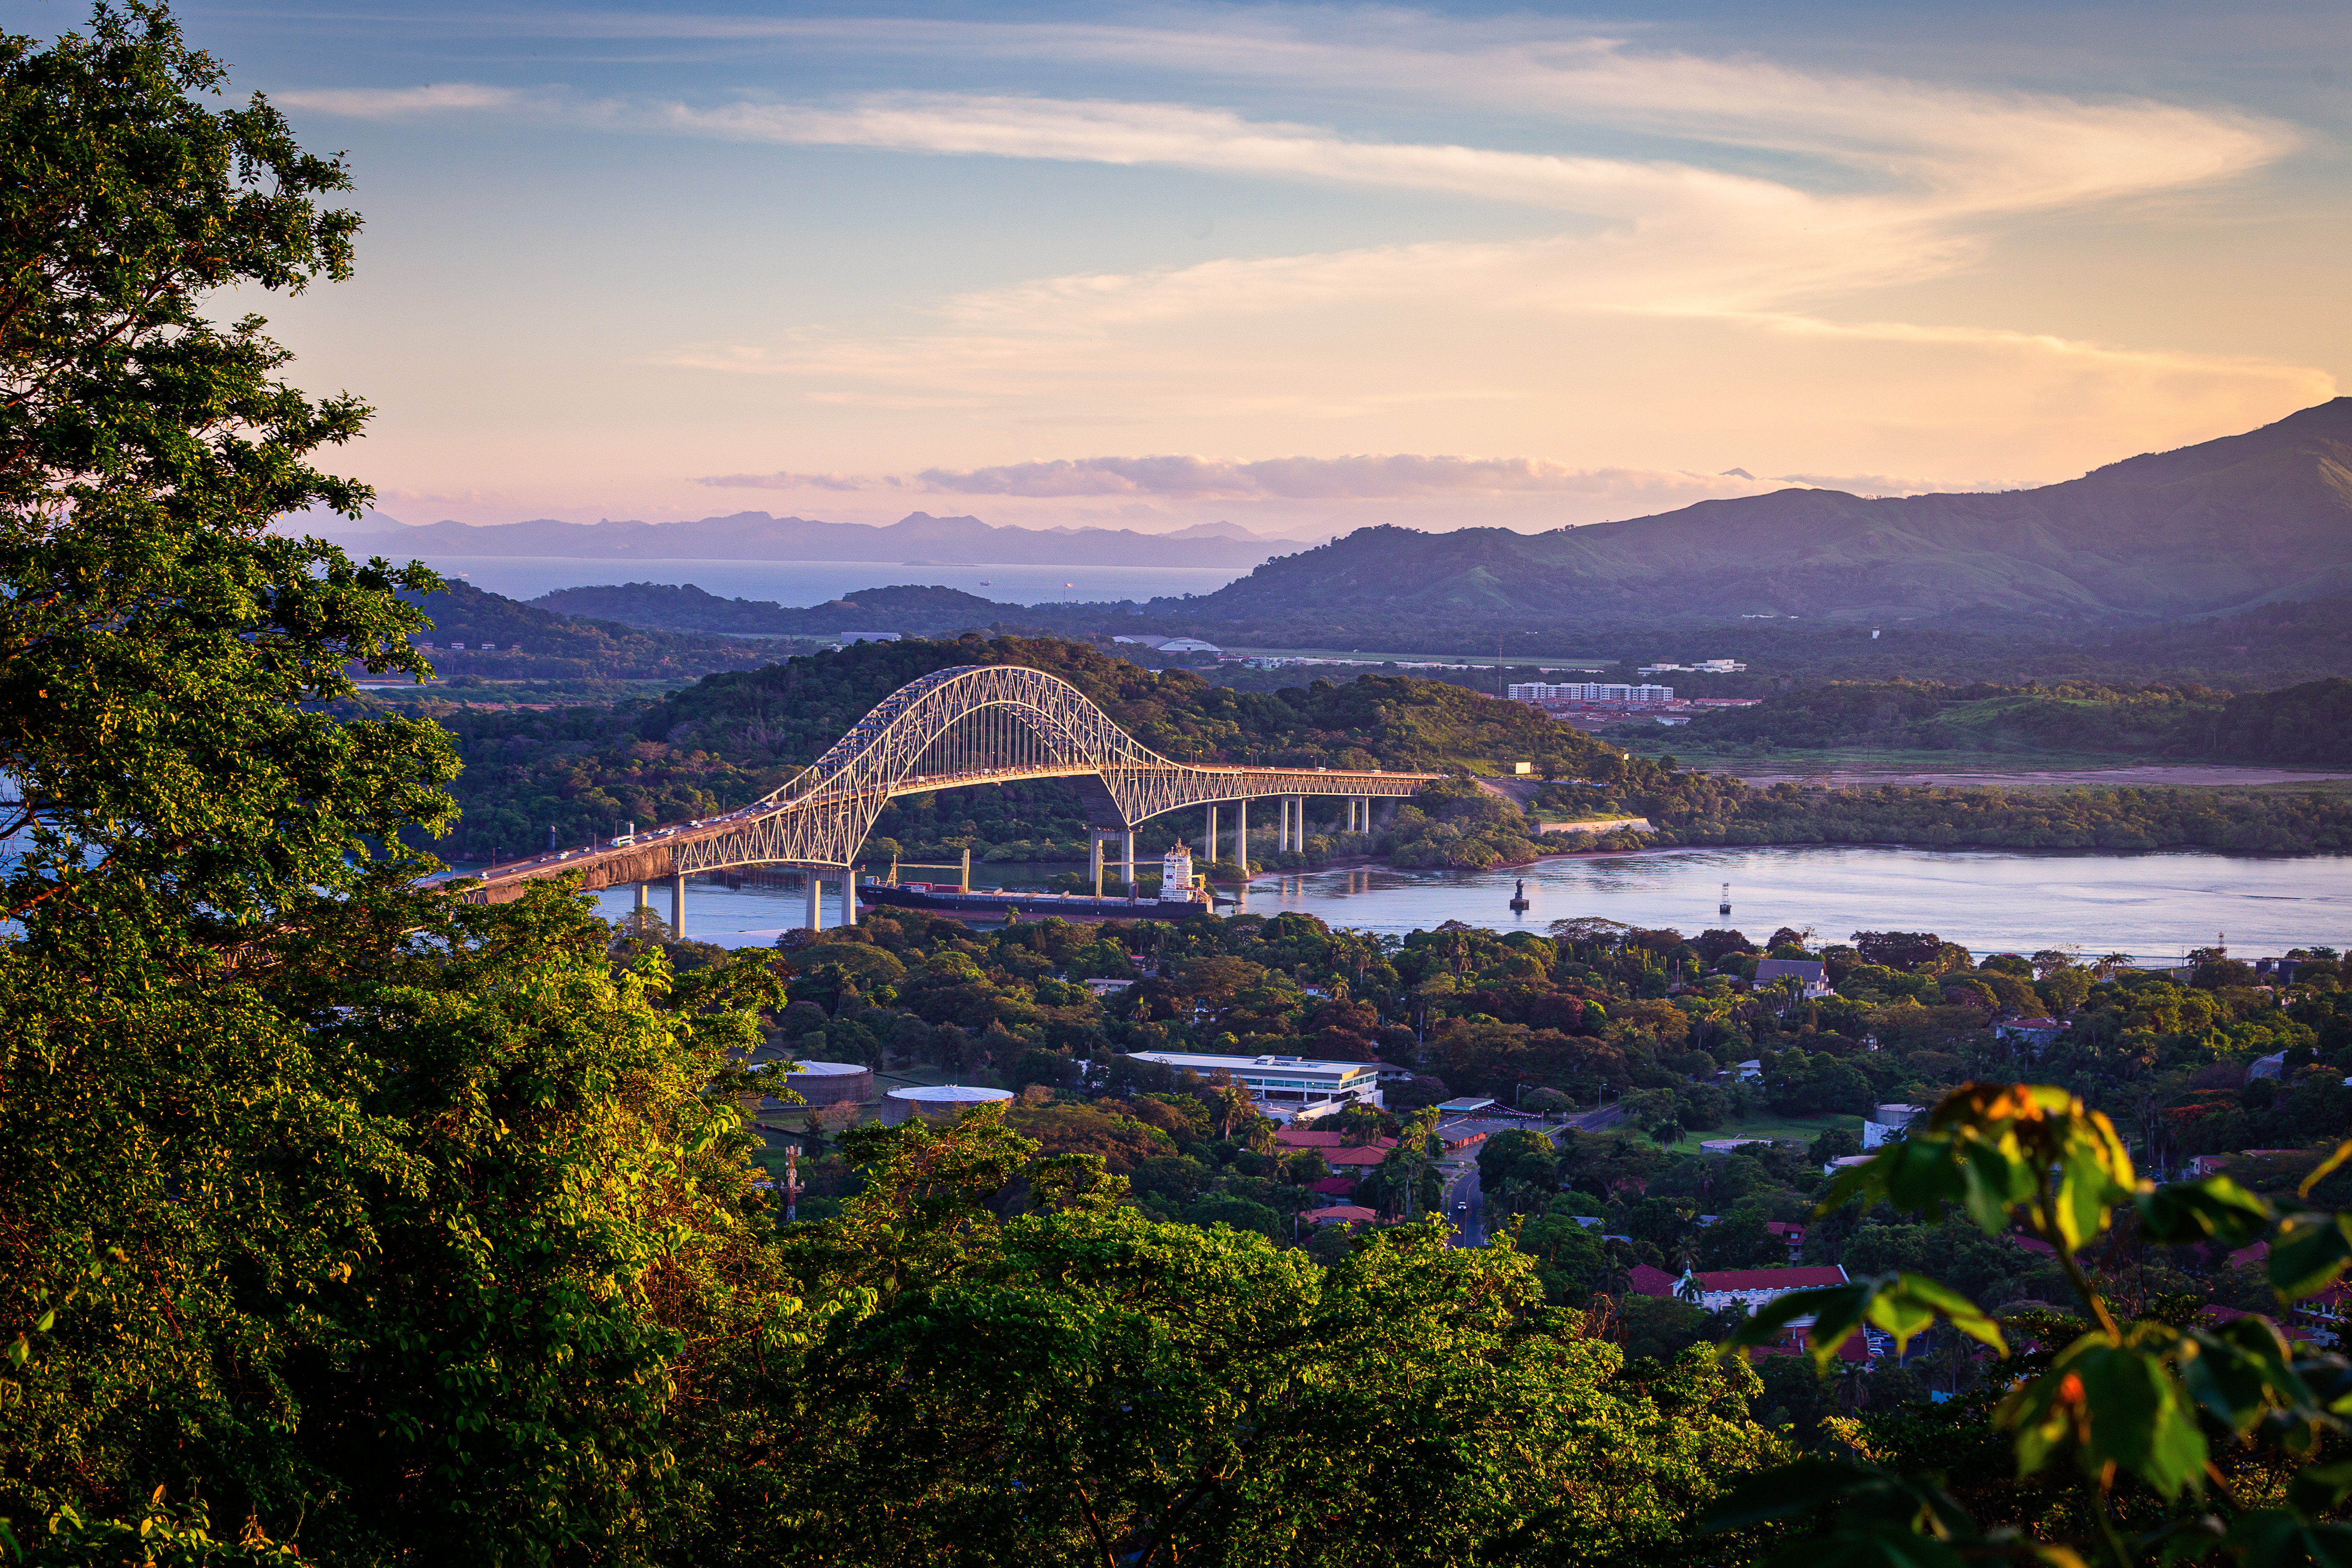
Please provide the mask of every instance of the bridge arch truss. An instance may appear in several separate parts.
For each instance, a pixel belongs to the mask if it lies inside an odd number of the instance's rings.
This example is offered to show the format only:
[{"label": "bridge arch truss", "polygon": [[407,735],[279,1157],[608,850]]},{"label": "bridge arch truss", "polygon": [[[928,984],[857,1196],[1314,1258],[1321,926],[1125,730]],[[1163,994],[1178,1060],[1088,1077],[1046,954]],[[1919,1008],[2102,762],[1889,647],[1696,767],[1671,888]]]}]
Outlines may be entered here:
[{"label": "bridge arch truss", "polygon": [[1098,777],[1119,825],[1129,829],[1152,817],[1184,807],[1284,796],[1393,798],[1413,795],[1440,774],[1204,766],[1171,762],[1139,742],[1076,688],[1049,673],[1021,666],[988,665],[943,668],[898,689],[854,724],[825,753],[767,797],[722,816],[585,850],[567,851],[491,869],[469,896],[490,901],[519,896],[523,883],[579,871],[590,889],[757,864],[843,870],[853,865],[880,811],[894,795],[1055,777]]}]

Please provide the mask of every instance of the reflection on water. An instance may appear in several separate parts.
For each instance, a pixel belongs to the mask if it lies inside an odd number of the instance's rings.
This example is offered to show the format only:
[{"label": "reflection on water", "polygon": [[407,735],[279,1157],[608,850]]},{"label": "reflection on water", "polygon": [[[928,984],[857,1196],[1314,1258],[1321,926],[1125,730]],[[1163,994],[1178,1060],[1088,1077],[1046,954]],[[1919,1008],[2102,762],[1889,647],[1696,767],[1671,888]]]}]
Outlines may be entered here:
[{"label": "reflection on water", "polygon": [[[1399,933],[1457,920],[1493,929],[1545,931],[1555,920],[1591,915],[1689,933],[1729,923],[1759,941],[1783,925],[1840,942],[1857,930],[1928,930],[1981,952],[2074,945],[2093,955],[2123,951],[2146,960],[2172,958],[2224,934],[2232,951],[2252,956],[2315,943],[2352,947],[2352,884],[2344,856],[2245,857],[2182,853],[2117,854],[1852,847],[1736,847],[1575,857],[1480,874],[1360,867],[1258,877],[1225,913],[1311,912],[1333,926]],[[729,888],[697,881],[688,888],[687,935],[727,945],[763,944],[803,922],[805,894],[783,878],[779,885]],[[976,866],[975,886],[1040,887],[1072,866]],[[596,895],[606,918],[620,919],[634,901],[631,889]],[[1532,907],[1516,915],[1507,906],[1521,878]],[[1727,920],[1717,914],[1720,885],[1730,882],[1733,910]],[[667,895],[656,889],[653,908],[667,919]],[[828,896],[828,923],[838,905]]]}]

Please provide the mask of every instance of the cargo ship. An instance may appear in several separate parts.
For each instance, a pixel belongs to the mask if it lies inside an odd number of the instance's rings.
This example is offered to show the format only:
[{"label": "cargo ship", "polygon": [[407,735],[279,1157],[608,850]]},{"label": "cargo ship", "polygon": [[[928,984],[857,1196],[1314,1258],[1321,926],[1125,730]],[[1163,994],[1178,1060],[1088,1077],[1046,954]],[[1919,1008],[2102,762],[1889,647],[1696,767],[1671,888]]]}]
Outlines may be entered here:
[{"label": "cargo ship", "polygon": [[1213,897],[1203,879],[1193,872],[1191,848],[1180,840],[1163,856],[1161,890],[1157,897],[1097,897],[1090,893],[1015,889],[971,889],[960,883],[883,881],[863,884],[856,889],[861,907],[916,909],[956,919],[1043,919],[1055,916],[1066,920],[1171,920],[1213,911]]}]

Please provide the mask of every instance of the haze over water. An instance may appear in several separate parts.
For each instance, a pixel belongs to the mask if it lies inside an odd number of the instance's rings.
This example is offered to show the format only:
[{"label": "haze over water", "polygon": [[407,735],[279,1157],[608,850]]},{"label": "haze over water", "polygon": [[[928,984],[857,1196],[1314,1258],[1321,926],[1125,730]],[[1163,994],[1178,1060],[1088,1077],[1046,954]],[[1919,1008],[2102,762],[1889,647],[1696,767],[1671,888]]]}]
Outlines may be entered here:
[{"label": "haze over water", "polygon": [[[2315,942],[2342,948],[2352,942],[2352,882],[2344,856],[2252,857],[2180,852],[2124,854],[1858,847],[1759,847],[1661,851],[1555,858],[1520,868],[1478,873],[1363,868],[1259,877],[1249,887],[1246,912],[1310,912],[1335,927],[1401,933],[1456,920],[1493,929],[1545,931],[1554,920],[1592,915],[1691,933],[1727,924],[1759,941],[1783,924],[1842,942],[1855,930],[1929,930],[1980,953],[2075,945],[2088,957],[2123,951],[2145,963],[2174,960],[2225,932],[2232,953],[2252,958]],[[806,900],[798,889],[692,884],[688,894],[687,935],[727,946],[761,945],[803,922]],[[1039,885],[1065,866],[975,866],[974,887]],[[634,900],[630,889],[596,895],[607,918],[619,919]],[[1507,908],[1515,881],[1524,877],[1532,908],[1517,916]],[[1717,915],[1721,883],[1732,883],[1729,919]],[[836,922],[838,904],[828,888],[826,923]],[[667,918],[667,892],[656,889],[655,911]]]},{"label": "haze over water", "polygon": [[1246,569],[1128,566],[939,564],[894,563],[445,556],[427,556],[426,563],[450,579],[464,578],[477,587],[525,601],[562,588],[646,582],[666,584],[691,584],[720,597],[772,602],[791,607],[815,606],[863,589],[906,584],[947,586],[1004,604],[1031,605],[1051,601],[1110,602],[1208,594],[1246,573]]}]

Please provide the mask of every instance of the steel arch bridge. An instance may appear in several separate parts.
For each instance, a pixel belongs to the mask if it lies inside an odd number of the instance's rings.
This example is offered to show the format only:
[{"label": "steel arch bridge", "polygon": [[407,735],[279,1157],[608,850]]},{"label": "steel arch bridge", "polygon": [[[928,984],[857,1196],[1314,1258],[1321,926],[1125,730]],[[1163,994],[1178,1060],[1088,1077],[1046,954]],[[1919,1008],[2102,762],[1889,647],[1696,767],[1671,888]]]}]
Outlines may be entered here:
[{"label": "steel arch bridge", "polygon": [[1123,832],[1170,810],[1270,798],[1339,797],[1360,801],[1367,826],[1371,799],[1410,796],[1443,774],[1197,766],[1170,761],[1143,747],[1075,687],[1053,675],[1017,665],[960,666],[934,672],[898,689],[859,721],[819,759],[769,796],[721,816],[510,863],[458,880],[468,901],[502,902],[520,897],[530,882],[579,874],[584,889],[677,879],[703,871],[751,866],[778,866],[846,874],[885,804],[894,796],[1034,779],[1076,777],[1100,781],[1084,795],[1095,833]]}]

